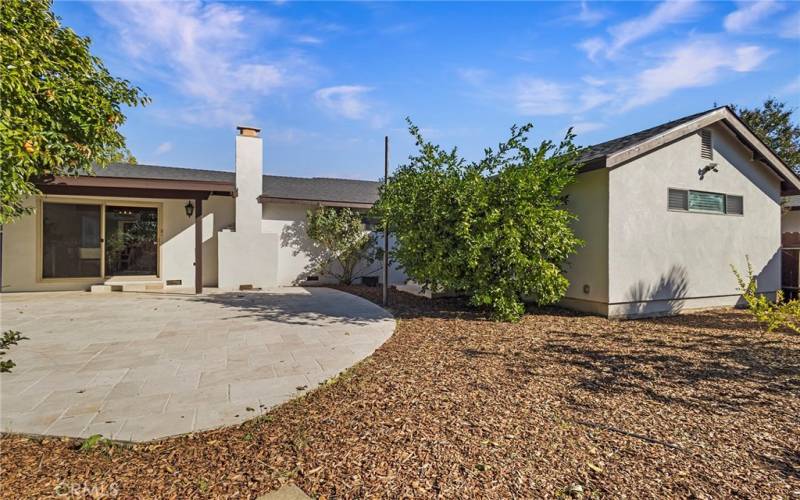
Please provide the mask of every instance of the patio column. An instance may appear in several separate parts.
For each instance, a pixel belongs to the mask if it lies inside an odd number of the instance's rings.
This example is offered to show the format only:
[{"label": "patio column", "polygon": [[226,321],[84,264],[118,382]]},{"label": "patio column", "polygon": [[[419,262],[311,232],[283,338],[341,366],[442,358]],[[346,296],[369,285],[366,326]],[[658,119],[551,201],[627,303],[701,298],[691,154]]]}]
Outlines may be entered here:
[{"label": "patio column", "polygon": [[202,294],[203,281],[202,260],[202,249],[203,245],[202,232],[202,218],[203,212],[202,207],[203,199],[199,197],[195,199],[195,294]]}]

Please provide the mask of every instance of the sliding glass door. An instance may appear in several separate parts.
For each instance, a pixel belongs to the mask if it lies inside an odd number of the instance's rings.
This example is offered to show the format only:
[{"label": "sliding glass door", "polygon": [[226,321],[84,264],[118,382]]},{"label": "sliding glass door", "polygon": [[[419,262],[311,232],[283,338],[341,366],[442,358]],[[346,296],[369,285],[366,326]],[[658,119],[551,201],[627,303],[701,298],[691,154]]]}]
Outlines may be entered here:
[{"label": "sliding glass door", "polygon": [[101,206],[95,205],[56,203],[44,203],[43,208],[42,241],[42,278],[58,278],[101,277]]},{"label": "sliding glass door", "polygon": [[158,237],[157,239],[158,223],[157,209],[152,207],[106,206],[105,215],[105,263],[106,275],[110,276],[125,275],[156,275],[157,271]]},{"label": "sliding glass door", "polygon": [[159,220],[159,208],[151,206],[137,206],[51,202],[43,202],[42,207],[41,250],[41,277],[45,279],[60,278],[97,278],[124,275],[158,276]]}]

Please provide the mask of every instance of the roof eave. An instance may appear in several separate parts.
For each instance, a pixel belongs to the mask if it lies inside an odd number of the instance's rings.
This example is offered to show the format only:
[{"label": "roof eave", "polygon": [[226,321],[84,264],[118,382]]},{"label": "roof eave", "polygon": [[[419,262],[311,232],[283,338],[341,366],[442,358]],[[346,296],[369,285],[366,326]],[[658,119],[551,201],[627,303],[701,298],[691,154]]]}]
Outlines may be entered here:
[{"label": "roof eave", "polygon": [[373,207],[374,203],[349,201],[303,198],[273,197],[275,196],[260,195],[257,199],[259,203],[264,203],[268,202],[310,205],[328,206],[335,207],[351,208],[368,209]]},{"label": "roof eave", "polygon": [[605,157],[605,167],[611,168],[621,165],[650,152],[709,126],[714,123],[721,121],[727,125],[740,141],[753,150],[754,154],[754,160],[760,161],[773,170],[791,190],[800,190],[800,178],[768,147],[752,132],[740,118],[727,107],[716,109],[689,122],[680,125],[648,139]]}]

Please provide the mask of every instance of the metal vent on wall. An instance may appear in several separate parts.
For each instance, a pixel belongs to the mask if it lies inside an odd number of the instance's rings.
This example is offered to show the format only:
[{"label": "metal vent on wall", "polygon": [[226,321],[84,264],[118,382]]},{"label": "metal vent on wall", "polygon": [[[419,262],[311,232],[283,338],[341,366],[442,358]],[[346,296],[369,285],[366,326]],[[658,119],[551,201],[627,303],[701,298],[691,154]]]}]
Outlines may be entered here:
[{"label": "metal vent on wall", "polygon": [[706,129],[700,131],[701,139],[701,158],[710,160],[714,160],[713,159],[712,134],[710,130],[704,130]]},{"label": "metal vent on wall", "polygon": [[688,190],[670,189],[668,191],[668,209],[673,210],[688,210]]},{"label": "metal vent on wall", "polygon": [[743,215],[743,196],[726,195],[726,213],[733,215]]}]

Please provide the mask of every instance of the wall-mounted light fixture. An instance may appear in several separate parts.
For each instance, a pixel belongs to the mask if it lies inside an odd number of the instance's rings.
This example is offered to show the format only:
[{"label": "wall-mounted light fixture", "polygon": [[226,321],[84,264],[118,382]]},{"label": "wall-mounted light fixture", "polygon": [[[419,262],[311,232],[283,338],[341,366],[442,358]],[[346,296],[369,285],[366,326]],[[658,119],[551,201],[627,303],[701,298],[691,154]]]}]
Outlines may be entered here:
[{"label": "wall-mounted light fixture", "polygon": [[194,211],[194,206],[190,200],[185,206],[185,210],[187,217],[191,217]]},{"label": "wall-mounted light fixture", "polygon": [[705,174],[711,171],[716,172],[718,172],[717,165],[717,163],[709,163],[708,165],[698,170],[698,172],[700,180],[704,179]]}]

